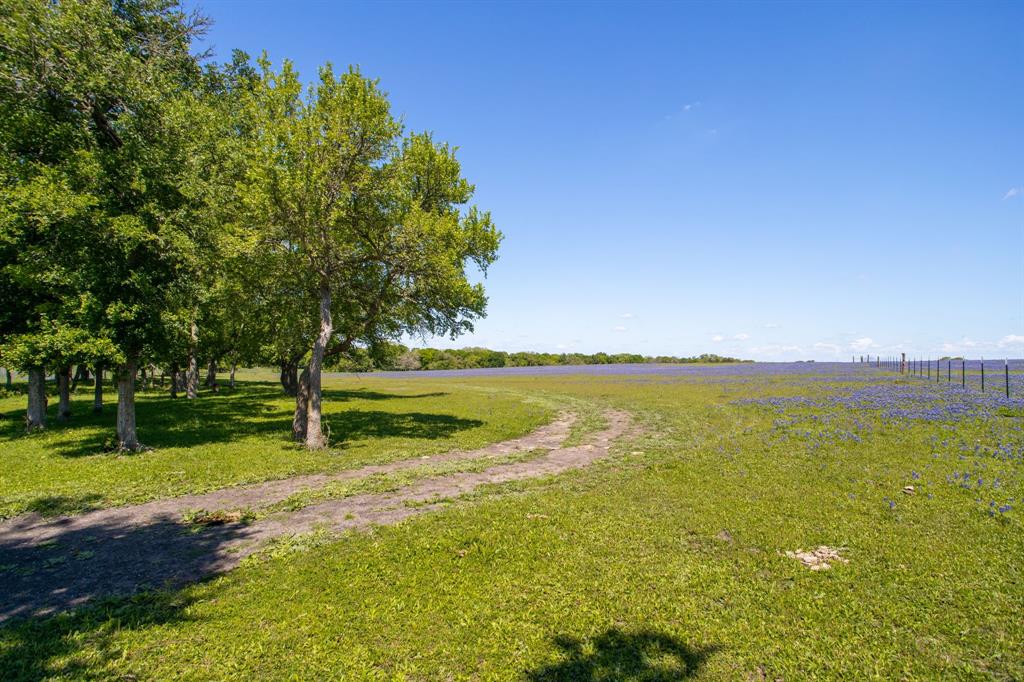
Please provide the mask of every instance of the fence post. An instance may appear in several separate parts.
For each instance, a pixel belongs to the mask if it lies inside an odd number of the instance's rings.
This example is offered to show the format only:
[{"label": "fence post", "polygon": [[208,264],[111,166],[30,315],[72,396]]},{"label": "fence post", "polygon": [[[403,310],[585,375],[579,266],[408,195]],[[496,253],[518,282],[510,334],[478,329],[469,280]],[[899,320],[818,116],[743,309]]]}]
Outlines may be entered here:
[{"label": "fence post", "polygon": [[983,357],[980,364],[981,374],[981,390],[983,393],[985,389],[985,385],[984,362]]},{"label": "fence post", "polygon": [[947,360],[947,383],[951,383],[951,358]]},{"label": "fence post", "polygon": [[1005,393],[1007,400],[1010,397],[1009,382],[1008,357],[1004,361],[1005,387]]},{"label": "fence post", "polygon": [[965,368],[966,366],[966,362],[965,358],[962,358],[962,388],[965,388],[966,386],[965,380],[966,376],[966,372]]}]

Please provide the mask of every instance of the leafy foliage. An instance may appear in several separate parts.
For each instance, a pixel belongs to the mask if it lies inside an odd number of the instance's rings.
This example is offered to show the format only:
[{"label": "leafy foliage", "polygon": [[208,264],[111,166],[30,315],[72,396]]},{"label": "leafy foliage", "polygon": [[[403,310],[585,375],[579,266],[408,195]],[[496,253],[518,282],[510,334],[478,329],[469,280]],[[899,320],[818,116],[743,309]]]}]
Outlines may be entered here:
[{"label": "leafy foliage", "polygon": [[392,360],[383,364],[384,368],[402,370],[470,369],[483,368],[571,365],[636,364],[660,363],[667,364],[712,363],[730,363],[745,362],[740,359],[709,354],[691,357],[658,356],[654,357],[628,353],[609,354],[605,353],[588,354],[572,353],[507,352],[474,347],[459,349],[410,349],[399,345],[391,353]]}]

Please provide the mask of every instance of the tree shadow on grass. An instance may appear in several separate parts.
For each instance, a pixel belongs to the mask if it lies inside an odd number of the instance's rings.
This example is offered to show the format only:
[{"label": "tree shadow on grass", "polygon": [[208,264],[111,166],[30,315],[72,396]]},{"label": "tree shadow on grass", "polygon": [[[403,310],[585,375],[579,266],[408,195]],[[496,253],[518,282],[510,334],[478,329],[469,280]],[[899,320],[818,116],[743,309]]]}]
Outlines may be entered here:
[{"label": "tree shadow on grass", "polygon": [[612,627],[592,639],[589,644],[569,636],[558,636],[553,641],[562,651],[563,661],[528,671],[524,678],[531,682],[592,682],[618,680],[642,682],[666,682],[683,679],[696,675],[707,658],[718,650],[717,646],[695,648],[670,635],[651,631],[628,633]]},{"label": "tree shadow on grass", "polygon": [[[292,404],[273,384],[255,384],[225,395],[202,395],[196,401],[150,393],[141,397],[136,406],[139,439],[147,446],[154,448],[187,447],[235,441],[253,436],[286,444],[291,442]],[[484,422],[450,415],[419,412],[392,412],[352,409],[330,412],[330,405],[355,400],[378,401],[441,397],[447,393],[396,394],[356,389],[324,391],[324,404],[327,409],[324,418],[335,447],[343,447],[347,441],[384,437],[430,439],[448,438],[458,431],[482,426]],[[68,457],[89,456],[113,451],[114,446],[115,408],[109,405],[102,415],[94,415],[79,408],[69,424],[52,423],[46,433],[68,436],[51,443],[56,453]],[[0,432],[0,441],[23,437],[20,410],[0,414],[9,423]]]},{"label": "tree shadow on grass", "polygon": [[25,512],[34,512],[47,517],[74,514],[102,507],[103,495],[93,493],[75,497],[64,495],[55,495],[39,497],[28,503],[25,508]]},{"label": "tree shadow on grass", "polygon": [[[104,678],[95,668],[120,656],[112,640],[118,630],[142,628],[182,620],[192,597],[176,588],[219,574],[235,564],[232,551],[247,538],[247,525],[236,523],[204,528],[197,533],[168,514],[140,525],[129,525],[116,517],[81,527],[72,519],[61,519],[54,535],[35,533],[32,519],[23,517],[5,523],[0,531],[0,661],[0,676],[4,679],[35,680],[57,676],[67,679]],[[89,665],[73,656],[81,645],[90,650]]]},{"label": "tree shadow on grass", "polygon": [[484,426],[484,421],[456,417],[451,415],[415,412],[397,413],[374,411],[354,411],[326,414],[322,418],[329,432],[332,447],[339,447],[348,442],[372,438],[400,438],[433,439],[448,438],[460,431]]},{"label": "tree shadow on grass", "polygon": [[[37,619],[15,621],[8,625],[0,625],[0,668],[3,680],[11,682],[34,682],[53,679],[84,680],[136,679],[126,670],[124,660],[116,639],[121,633],[194,620],[188,613],[188,608],[199,600],[190,591],[166,589],[147,592],[125,598],[109,598],[75,612]],[[113,663],[118,669],[108,669]]]},{"label": "tree shadow on grass", "polygon": [[366,389],[336,390],[330,389],[324,389],[322,393],[324,401],[355,400],[368,400],[373,401],[403,399],[417,399],[448,396],[448,392],[434,392],[414,394],[400,394],[379,392]]},{"label": "tree shadow on grass", "polygon": [[[160,590],[121,599],[109,599],[79,612],[29,621],[16,622],[6,627],[0,625],[0,668],[3,672],[3,679],[12,682],[33,682],[52,679],[83,680],[136,679],[124,671],[103,670],[110,664],[122,659],[122,653],[114,640],[121,632],[145,629],[190,620],[186,610],[197,600],[188,591]],[[89,659],[75,655],[87,647],[89,651]]]}]

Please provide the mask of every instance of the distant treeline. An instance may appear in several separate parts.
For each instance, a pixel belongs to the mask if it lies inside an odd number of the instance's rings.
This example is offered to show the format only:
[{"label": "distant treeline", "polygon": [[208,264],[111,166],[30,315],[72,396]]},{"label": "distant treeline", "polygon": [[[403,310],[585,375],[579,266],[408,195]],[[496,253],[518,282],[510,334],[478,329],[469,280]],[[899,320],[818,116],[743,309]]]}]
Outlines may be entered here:
[{"label": "distant treeline", "polygon": [[475,347],[456,349],[411,349],[401,345],[394,345],[375,360],[368,353],[364,357],[357,355],[340,363],[339,369],[351,371],[370,371],[374,369],[395,370],[432,370],[571,365],[632,364],[662,363],[667,364],[696,363],[736,363],[749,361],[712,354],[703,354],[695,357],[651,356],[629,353],[610,354],[601,352],[593,354],[573,353],[508,352]]}]

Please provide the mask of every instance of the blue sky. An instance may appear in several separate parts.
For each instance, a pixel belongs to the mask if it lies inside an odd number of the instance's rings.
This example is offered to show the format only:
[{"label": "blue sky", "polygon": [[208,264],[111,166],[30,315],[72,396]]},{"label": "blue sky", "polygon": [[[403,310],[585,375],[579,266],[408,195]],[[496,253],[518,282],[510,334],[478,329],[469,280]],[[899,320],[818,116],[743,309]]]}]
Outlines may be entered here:
[{"label": "blue sky", "polygon": [[319,63],[358,64],[390,93],[394,110],[412,130],[428,130],[458,146],[466,176],[477,185],[476,204],[491,211],[505,237],[499,260],[488,275],[489,313],[472,336],[426,341],[435,346],[481,345],[499,349],[691,355],[707,351],[765,360],[849,358],[853,354],[957,354],[1024,357],[1024,3],[785,3],[647,4],[230,2],[207,0],[198,4],[216,22],[206,41],[225,60],[233,47],[293,60],[305,78],[313,78]]}]

